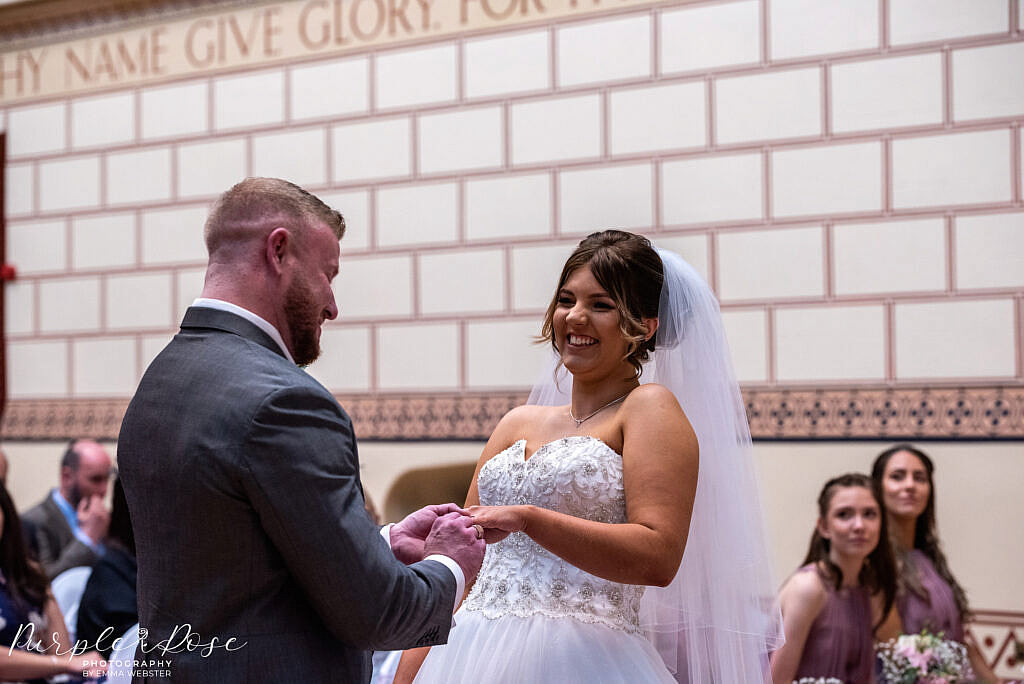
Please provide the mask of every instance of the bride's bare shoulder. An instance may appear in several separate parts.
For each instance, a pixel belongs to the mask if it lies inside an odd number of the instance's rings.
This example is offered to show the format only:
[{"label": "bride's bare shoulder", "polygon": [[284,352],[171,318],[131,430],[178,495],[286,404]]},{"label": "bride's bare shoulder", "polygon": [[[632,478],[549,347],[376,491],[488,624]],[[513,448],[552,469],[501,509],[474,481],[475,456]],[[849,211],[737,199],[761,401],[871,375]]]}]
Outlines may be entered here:
[{"label": "bride's bare shoulder", "polygon": [[534,430],[543,422],[547,420],[557,412],[560,407],[556,407],[536,405],[520,405],[507,412],[503,417],[495,430],[496,434],[499,430],[503,433],[507,433],[517,439],[525,437],[526,430]]}]

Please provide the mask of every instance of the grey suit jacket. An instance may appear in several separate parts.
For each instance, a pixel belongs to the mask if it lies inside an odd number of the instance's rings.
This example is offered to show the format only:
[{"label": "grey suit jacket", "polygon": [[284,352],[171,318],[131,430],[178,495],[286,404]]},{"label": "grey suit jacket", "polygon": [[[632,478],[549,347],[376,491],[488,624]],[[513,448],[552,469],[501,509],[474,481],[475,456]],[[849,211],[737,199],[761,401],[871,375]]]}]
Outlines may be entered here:
[{"label": "grey suit jacket", "polygon": [[91,548],[76,538],[66,519],[58,506],[53,500],[51,494],[47,494],[45,499],[22,515],[24,530],[33,536],[26,541],[38,554],[38,559],[51,580],[64,571],[73,567],[90,566],[97,560],[98,556]]},{"label": "grey suit jacket", "polygon": [[[138,660],[172,660],[170,677],[160,672],[143,680],[178,684],[248,682],[368,682],[371,672],[370,649],[387,650],[445,643],[457,586],[451,572],[440,563],[427,560],[407,567],[398,562],[364,510],[356,445],[350,419],[328,391],[283,356],[275,343],[259,328],[233,314],[206,308],[189,308],[179,333],[148,368],[122,422],[117,455],[137,543],[140,626],[149,630],[145,652],[137,651]],[[187,650],[187,633],[204,646],[217,639],[217,648]],[[245,647],[226,653],[224,640],[232,638]]]}]

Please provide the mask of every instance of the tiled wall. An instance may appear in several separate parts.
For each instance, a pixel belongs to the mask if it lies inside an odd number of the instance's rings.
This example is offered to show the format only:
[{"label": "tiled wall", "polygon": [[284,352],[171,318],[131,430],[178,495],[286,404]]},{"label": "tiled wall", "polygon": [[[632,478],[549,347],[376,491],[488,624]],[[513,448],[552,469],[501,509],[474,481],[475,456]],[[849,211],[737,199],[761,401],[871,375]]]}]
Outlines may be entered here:
[{"label": "tiled wall", "polygon": [[282,176],[303,184],[343,210],[350,226],[336,288],[342,316],[325,331],[324,356],[310,371],[339,394],[522,390],[531,385],[542,349],[530,344],[564,258],[583,234],[612,225],[643,232],[689,258],[718,291],[740,379],[748,389],[1023,386],[1024,204],[1021,197],[1024,48],[1020,0],[732,0],[666,3],[282,66],[11,106],[0,114],[8,136],[8,257],[21,276],[6,292],[10,400],[126,398],[201,287],[205,257],[200,230],[208,201],[246,174]]}]

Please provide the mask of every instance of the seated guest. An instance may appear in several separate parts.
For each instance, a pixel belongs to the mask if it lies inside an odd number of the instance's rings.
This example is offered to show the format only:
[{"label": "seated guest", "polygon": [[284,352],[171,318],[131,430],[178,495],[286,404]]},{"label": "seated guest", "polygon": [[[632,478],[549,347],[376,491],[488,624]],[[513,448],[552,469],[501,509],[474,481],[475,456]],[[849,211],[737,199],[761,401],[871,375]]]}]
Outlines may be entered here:
[{"label": "seated guest", "polygon": [[898,576],[896,605],[898,617],[890,621],[882,637],[888,639],[901,633],[914,634],[925,630],[965,644],[975,675],[982,682],[996,682],[1000,681],[974,644],[966,641],[963,625],[970,615],[966,595],[949,568],[936,532],[934,478],[934,463],[924,452],[910,445],[902,444],[883,451],[874,462],[871,475],[881,488],[889,535],[895,552]]},{"label": "seated guest", "polygon": [[845,683],[865,684],[874,681],[874,629],[890,611],[895,597],[895,570],[890,548],[887,543],[881,496],[870,477],[853,472],[828,480],[818,498],[819,516],[803,566],[786,581],[779,593],[786,641],[770,658],[774,682],[787,683],[799,678],[835,678]]},{"label": "seated guest", "polygon": [[[105,554],[97,561],[87,582],[79,607],[77,627],[77,639],[97,649],[105,658],[110,656],[113,641],[122,635],[129,627],[138,622],[136,582],[137,578],[137,568],[134,539],[127,504],[122,486],[117,479],[113,484],[112,510]],[[105,629],[107,633],[101,643],[97,643]]]},{"label": "seated guest", "polygon": [[71,441],[61,461],[59,488],[51,491],[43,501],[24,514],[26,536],[32,535],[31,545],[50,580],[71,567],[93,564],[102,553],[109,522],[109,514],[103,503],[112,467],[111,458],[105,449],[93,440],[77,439]]},{"label": "seated guest", "polygon": [[[19,517],[6,488],[0,485],[0,598],[0,679],[4,682],[28,682],[44,684],[47,678],[60,674],[82,675],[84,670],[95,676],[102,674],[104,668],[97,665],[101,656],[93,651],[76,657],[65,654],[71,647],[62,616],[50,590],[47,579],[40,568],[28,558],[22,537]],[[55,655],[59,648],[62,655]]]}]

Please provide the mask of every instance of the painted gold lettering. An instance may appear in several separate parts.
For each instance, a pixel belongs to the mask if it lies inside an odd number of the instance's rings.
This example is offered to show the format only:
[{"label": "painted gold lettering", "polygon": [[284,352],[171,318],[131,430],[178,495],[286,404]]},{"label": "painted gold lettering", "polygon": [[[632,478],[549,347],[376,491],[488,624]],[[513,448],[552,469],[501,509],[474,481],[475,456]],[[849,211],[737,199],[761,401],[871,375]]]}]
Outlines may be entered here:
[{"label": "painted gold lettering", "polygon": [[406,11],[409,0],[388,0],[387,16],[388,20],[388,32],[390,36],[396,35],[397,29],[397,23],[400,21],[406,33],[410,33],[413,31],[412,26],[406,16]]},{"label": "painted gold lettering", "polygon": [[[383,0],[353,0],[350,11],[350,21],[352,33],[362,41],[372,41],[381,33],[386,22],[386,9]],[[360,9],[369,6],[375,13],[375,18],[369,30],[365,29],[361,19],[364,14],[360,14]]]},{"label": "painted gold lettering", "polygon": [[329,22],[325,19],[319,22],[318,26],[319,32],[319,37],[313,38],[310,33],[310,14],[317,9],[327,9],[327,4],[326,0],[312,0],[304,5],[301,10],[299,16],[299,38],[305,48],[309,50],[314,50],[323,47],[328,40],[329,28]]},{"label": "painted gold lettering", "polygon": [[280,49],[274,44],[275,38],[281,34],[281,27],[277,20],[279,19],[280,7],[273,7],[265,10],[263,14],[263,55],[266,57],[272,57],[280,54]]},{"label": "painted gold lettering", "polygon": [[97,52],[97,57],[93,67],[93,77],[94,79],[106,72],[108,78],[112,81],[118,80],[118,76],[113,56],[109,45],[106,41],[102,41]]},{"label": "painted gold lettering", "polygon": [[432,5],[434,0],[415,0],[420,7],[421,13],[421,29],[424,31],[428,31],[431,27],[431,14]]},{"label": "painted gold lettering", "polygon": [[152,30],[150,34],[150,68],[152,74],[157,75],[164,73],[165,67],[161,60],[162,56],[167,52],[167,46],[163,42],[164,35],[166,32],[166,27],[157,27]]},{"label": "painted gold lettering", "polygon": [[[250,50],[254,41],[258,20],[256,16],[251,17],[245,36],[242,35],[236,15],[230,15],[225,22],[230,30],[235,45],[238,49],[240,56],[245,57],[249,56]],[[224,50],[226,53],[226,45]]]},{"label": "painted gold lettering", "polygon": [[186,58],[192,68],[202,68],[210,66],[213,62],[215,48],[213,40],[208,38],[200,44],[203,52],[201,57],[197,55],[196,49],[197,35],[201,30],[208,31],[212,28],[213,22],[209,19],[201,19],[190,25],[186,33],[185,46]]},{"label": "painted gold lettering", "polygon": [[[91,74],[89,69],[73,47],[68,47],[65,52],[65,81],[67,86],[71,88],[76,74],[85,83],[91,82]],[[91,44],[87,43],[85,47],[86,51],[91,53]],[[86,61],[91,61],[87,56]]]}]

